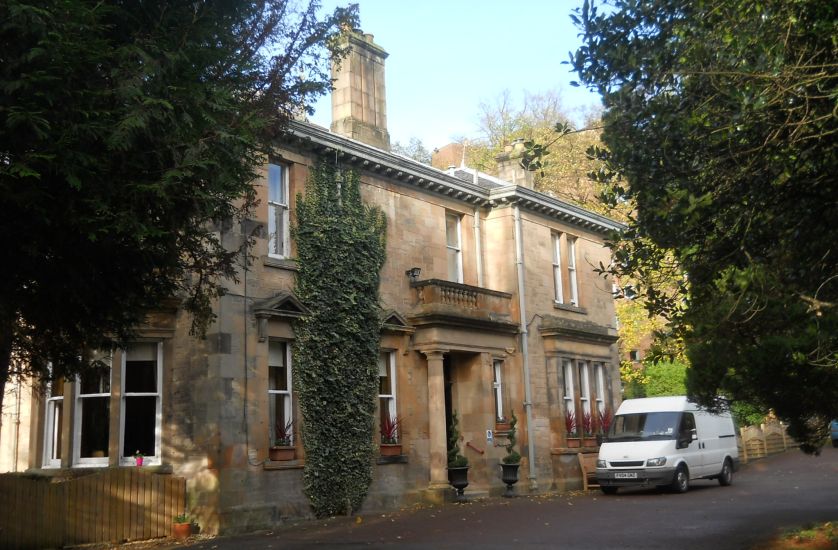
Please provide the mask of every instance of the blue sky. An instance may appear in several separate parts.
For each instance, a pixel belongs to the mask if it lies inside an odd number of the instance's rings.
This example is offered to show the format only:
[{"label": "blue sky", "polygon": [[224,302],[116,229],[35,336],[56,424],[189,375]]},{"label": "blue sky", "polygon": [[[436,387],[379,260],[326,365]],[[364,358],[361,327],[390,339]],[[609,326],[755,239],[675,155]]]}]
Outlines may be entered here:
[{"label": "blue sky", "polygon": [[[599,97],[583,88],[572,87],[569,82],[577,78],[566,65],[561,64],[580,43],[577,30],[568,17],[581,0],[352,0],[359,5],[362,30],[375,36],[375,42],[387,51],[386,72],[388,128],[393,142],[407,143],[411,137],[420,138],[428,149],[442,146],[459,137],[477,138],[478,107],[481,102],[491,104],[507,89],[520,106],[524,92],[537,93],[553,90],[560,91],[564,106],[570,111],[577,107],[599,105]],[[316,112],[310,121],[328,127],[331,121],[330,99],[327,95],[314,105]],[[347,1],[323,0],[323,11],[330,11],[337,5],[348,5]]]}]

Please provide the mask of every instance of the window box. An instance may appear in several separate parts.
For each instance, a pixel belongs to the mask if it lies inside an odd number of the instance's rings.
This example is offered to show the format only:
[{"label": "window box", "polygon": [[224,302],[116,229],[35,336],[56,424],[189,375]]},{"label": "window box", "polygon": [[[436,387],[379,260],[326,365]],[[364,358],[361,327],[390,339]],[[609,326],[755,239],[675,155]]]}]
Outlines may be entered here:
[{"label": "window box", "polygon": [[269,459],[272,461],[288,461],[296,459],[296,448],[292,446],[273,446],[269,448]]},{"label": "window box", "polygon": [[387,457],[398,456],[402,455],[402,444],[398,443],[390,444],[380,443],[380,452],[381,456]]}]

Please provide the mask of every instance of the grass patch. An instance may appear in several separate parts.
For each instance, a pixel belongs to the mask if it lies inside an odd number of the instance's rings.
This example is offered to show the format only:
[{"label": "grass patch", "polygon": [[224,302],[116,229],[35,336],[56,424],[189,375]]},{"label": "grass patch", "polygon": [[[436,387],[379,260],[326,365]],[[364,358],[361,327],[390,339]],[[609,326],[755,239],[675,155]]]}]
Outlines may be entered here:
[{"label": "grass patch", "polygon": [[758,548],[765,550],[823,550],[838,549],[838,521],[833,521],[820,524],[809,524],[797,529],[790,530],[769,541],[768,545],[759,545]]}]

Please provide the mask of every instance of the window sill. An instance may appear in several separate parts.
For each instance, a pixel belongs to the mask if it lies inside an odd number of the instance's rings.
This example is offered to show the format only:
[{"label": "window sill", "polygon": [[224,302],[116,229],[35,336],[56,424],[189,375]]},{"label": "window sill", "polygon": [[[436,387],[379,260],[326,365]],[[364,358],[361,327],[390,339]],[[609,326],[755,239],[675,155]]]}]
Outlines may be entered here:
[{"label": "window sill", "polygon": [[302,469],[304,466],[304,460],[300,459],[285,461],[273,461],[266,459],[263,463],[263,470],[293,470]]},{"label": "window sill", "polygon": [[587,309],[569,304],[554,302],[553,306],[555,310],[556,309],[587,315],[588,312]]},{"label": "window sill", "polygon": [[267,267],[272,267],[292,271],[298,271],[297,261],[289,258],[278,258],[266,255],[262,257],[263,265]]},{"label": "window sill", "polygon": [[394,456],[381,456],[377,457],[376,462],[377,465],[396,464],[408,464],[408,459],[407,455],[396,455]]},{"label": "window sill", "polygon": [[590,453],[599,452],[599,446],[587,447],[575,447],[571,448],[567,447],[561,447],[551,448],[551,455],[576,455],[579,453]]},{"label": "window sill", "polygon": [[74,465],[66,468],[54,467],[33,468],[26,471],[35,475],[47,477],[61,477],[83,475],[111,469],[121,469],[136,468],[144,472],[154,474],[169,475],[173,473],[173,468],[171,464],[157,464],[155,465],[146,465],[139,467],[132,465],[120,465],[116,466],[106,465]]}]

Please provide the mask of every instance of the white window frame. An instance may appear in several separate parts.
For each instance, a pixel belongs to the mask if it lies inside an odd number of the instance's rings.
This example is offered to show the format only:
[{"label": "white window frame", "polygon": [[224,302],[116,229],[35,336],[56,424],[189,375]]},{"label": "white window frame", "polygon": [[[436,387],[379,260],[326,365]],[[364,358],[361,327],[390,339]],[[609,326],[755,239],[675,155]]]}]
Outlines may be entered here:
[{"label": "white window frame", "polygon": [[604,378],[605,367],[604,363],[596,362],[594,365],[596,392],[596,398],[597,410],[600,415],[605,414],[605,376]]},{"label": "white window frame", "polygon": [[[450,280],[451,274],[450,255],[449,251],[453,252],[456,265],[452,267],[456,270],[456,281],[452,282],[463,283],[462,247],[461,230],[461,221],[462,217],[459,213],[451,212],[446,212],[446,247],[447,251],[446,255],[447,275]],[[455,221],[455,232],[454,239],[451,239],[452,236],[449,232],[449,227],[448,220],[451,219]],[[455,244],[448,244],[453,240]]]},{"label": "white window frame", "polygon": [[553,255],[553,274],[555,289],[555,293],[554,298],[556,303],[560,304],[564,303],[564,297],[561,254],[561,234],[557,233],[552,233]]},{"label": "white window frame", "polygon": [[[292,429],[290,441],[292,447],[295,445],[297,430],[295,424],[293,401],[292,382],[292,351],[290,342],[278,340],[269,340],[268,369],[275,367],[271,363],[270,345],[280,345],[284,347],[284,358],[286,369],[286,390],[280,390],[270,389],[270,385],[268,385],[268,391],[269,399],[281,396],[286,420],[292,422]],[[270,446],[273,446],[276,436],[276,432],[274,424],[276,417],[270,417],[271,423],[269,427]]]},{"label": "white window frame", "polygon": [[[288,168],[283,164],[269,163],[267,170],[268,206],[268,253],[269,257],[284,259],[289,257],[290,242],[288,197],[289,193],[288,184]],[[272,191],[278,181],[280,188],[276,194]],[[279,171],[278,178],[271,177],[274,171]]]},{"label": "white window frame", "polygon": [[[44,450],[42,463],[44,468],[61,468],[61,458],[55,458],[56,452],[56,447],[59,447],[62,433],[62,423],[58,420],[68,412],[64,406],[64,393],[57,395],[53,394],[55,381],[51,381],[45,396]],[[61,404],[62,416],[56,416],[56,407],[59,402]],[[62,391],[66,384],[66,380],[62,386]]]},{"label": "white window frame", "polygon": [[[82,467],[99,467],[108,465],[110,458],[110,448],[106,449],[107,453],[105,457],[81,457],[81,437],[83,400],[89,398],[108,397],[108,410],[112,411],[113,363],[113,354],[109,353],[107,359],[107,363],[109,363],[109,387],[110,391],[106,393],[82,394],[82,386],[80,376],[75,379],[75,396],[73,420],[73,447],[72,462],[73,466]],[[110,447],[110,421],[108,427],[108,447]]]},{"label": "white window frame", "polygon": [[[563,379],[563,387],[565,410],[576,413],[575,404],[575,395],[573,369],[573,361],[569,359],[562,359]],[[579,419],[577,419],[577,429],[579,424]]]},{"label": "white window frame", "polygon": [[506,420],[503,407],[503,380],[502,373],[504,361],[496,358],[493,362],[493,389],[496,412],[496,421],[501,421]]},{"label": "white window frame", "polygon": [[379,355],[379,361],[378,365],[379,371],[379,378],[382,377],[381,369],[385,368],[390,380],[390,384],[391,394],[384,394],[380,393],[380,383],[379,386],[379,407],[383,399],[387,399],[388,412],[390,419],[397,418],[397,398],[396,375],[396,353],[392,350],[382,350]]},{"label": "white window frame", "polygon": [[570,286],[570,303],[574,306],[579,306],[578,286],[577,279],[576,250],[576,243],[577,239],[568,236],[566,240],[567,241],[568,261],[568,275]]},{"label": "white window frame", "polygon": [[134,454],[126,456],[122,454],[124,446],[126,411],[126,399],[133,397],[156,397],[155,415],[155,454],[151,456],[143,456],[143,465],[158,465],[162,464],[161,447],[162,425],[162,373],[163,357],[162,342],[144,342],[140,341],[135,344],[156,344],[156,392],[127,392],[125,388],[128,353],[128,348],[121,350],[121,381],[120,385],[121,393],[119,413],[119,465],[124,466],[135,465]]},{"label": "white window frame", "polygon": [[587,414],[592,414],[591,403],[590,381],[589,376],[588,361],[581,360],[576,362],[579,370],[580,386],[580,402],[582,410],[582,414],[589,413]]}]

